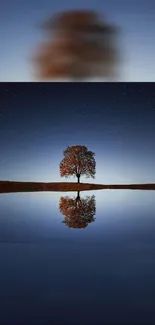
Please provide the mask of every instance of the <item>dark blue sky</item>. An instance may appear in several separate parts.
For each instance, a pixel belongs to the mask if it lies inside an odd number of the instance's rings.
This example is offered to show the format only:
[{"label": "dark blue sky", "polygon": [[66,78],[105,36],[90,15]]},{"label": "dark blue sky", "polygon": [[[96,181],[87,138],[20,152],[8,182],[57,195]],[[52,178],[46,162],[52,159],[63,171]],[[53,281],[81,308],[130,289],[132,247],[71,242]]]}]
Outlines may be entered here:
[{"label": "dark blue sky", "polygon": [[[0,83],[0,179],[7,180],[44,181],[60,181],[59,170],[59,163],[63,156],[63,151],[69,145],[75,145],[79,144],[88,146],[88,148],[96,153],[97,173],[95,183],[104,183],[155,182],[155,87],[153,83],[72,83]],[[82,181],[95,182],[92,179],[82,179]],[[64,177],[63,181],[67,181]]]},{"label": "dark blue sky", "polygon": [[120,0],[110,0],[106,1],[100,0],[69,0],[65,1],[37,0],[28,0],[24,1],[18,0],[0,0],[1,9],[0,12],[0,36],[1,42],[0,65],[0,81],[31,81],[35,79],[32,73],[32,67],[29,60],[36,46],[44,39],[44,35],[38,27],[40,23],[50,16],[60,11],[74,9],[93,9],[103,14],[105,14],[109,23],[113,23],[120,27],[121,31],[119,38],[119,43],[122,50],[123,60],[121,64],[121,70],[120,80],[125,81],[155,81],[155,61],[154,57],[155,49],[154,35],[155,25],[155,0],[132,0],[128,1]]}]

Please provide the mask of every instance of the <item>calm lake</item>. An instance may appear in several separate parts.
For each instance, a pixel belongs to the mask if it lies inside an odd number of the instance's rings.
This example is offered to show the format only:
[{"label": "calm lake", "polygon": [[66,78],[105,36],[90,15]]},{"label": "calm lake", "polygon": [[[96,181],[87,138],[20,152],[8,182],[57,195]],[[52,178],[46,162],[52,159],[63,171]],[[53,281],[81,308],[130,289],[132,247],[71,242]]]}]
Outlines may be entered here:
[{"label": "calm lake", "polygon": [[76,197],[76,193],[16,193],[0,195],[0,324],[7,325],[95,325],[155,325],[155,195],[155,191],[109,190],[94,191],[80,192],[80,199]]}]

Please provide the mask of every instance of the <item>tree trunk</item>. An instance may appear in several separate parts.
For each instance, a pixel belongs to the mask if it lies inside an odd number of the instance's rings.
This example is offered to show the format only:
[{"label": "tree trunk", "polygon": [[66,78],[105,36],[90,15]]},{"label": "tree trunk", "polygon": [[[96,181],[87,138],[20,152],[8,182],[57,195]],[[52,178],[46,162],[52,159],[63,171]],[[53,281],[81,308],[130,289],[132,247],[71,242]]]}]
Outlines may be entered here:
[{"label": "tree trunk", "polygon": [[78,183],[80,183],[80,175],[77,175]]},{"label": "tree trunk", "polygon": [[79,201],[80,199],[80,191],[77,192],[77,196],[76,200]]},{"label": "tree trunk", "polygon": [[80,198],[80,191],[77,192],[76,203],[77,208],[78,207],[81,199]]}]

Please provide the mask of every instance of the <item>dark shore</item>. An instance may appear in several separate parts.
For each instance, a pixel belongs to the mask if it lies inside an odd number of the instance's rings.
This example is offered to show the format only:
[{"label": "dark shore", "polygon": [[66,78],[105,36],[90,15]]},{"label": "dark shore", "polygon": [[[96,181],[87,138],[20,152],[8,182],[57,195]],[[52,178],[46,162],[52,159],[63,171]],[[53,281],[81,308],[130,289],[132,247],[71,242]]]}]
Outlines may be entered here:
[{"label": "dark shore", "polygon": [[0,193],[4,193],[23,192],[34,192],[47,191],[60,192],[87,191],[92,190],[113,189],[118,189],[137,190],[155,190],[155,184],[138,184],[108,185],[96,184],[82,183],[60,182],[45,183],[41,182],[26,182],[6,181],[0,181]]}]

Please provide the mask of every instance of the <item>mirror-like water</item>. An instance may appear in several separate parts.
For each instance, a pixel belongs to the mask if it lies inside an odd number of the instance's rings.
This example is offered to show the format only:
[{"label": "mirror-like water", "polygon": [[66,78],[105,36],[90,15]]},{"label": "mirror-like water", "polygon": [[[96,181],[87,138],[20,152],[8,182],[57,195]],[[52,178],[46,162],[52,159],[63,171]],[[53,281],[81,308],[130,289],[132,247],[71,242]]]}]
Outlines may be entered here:
[{"label": "mirror-like water", "polygon": [[49,324],[62,325],[82,324],[87,325],[101,324],[120,325],[155,325],[155,283],[154,279],[155,269],[155,193],[144,191],[114,191],[83,192],[79,195],[62,193],[24,193],[4,194],[0,195],[0,260],[1,264],[0,277],[0,324],[9,325]]}]

